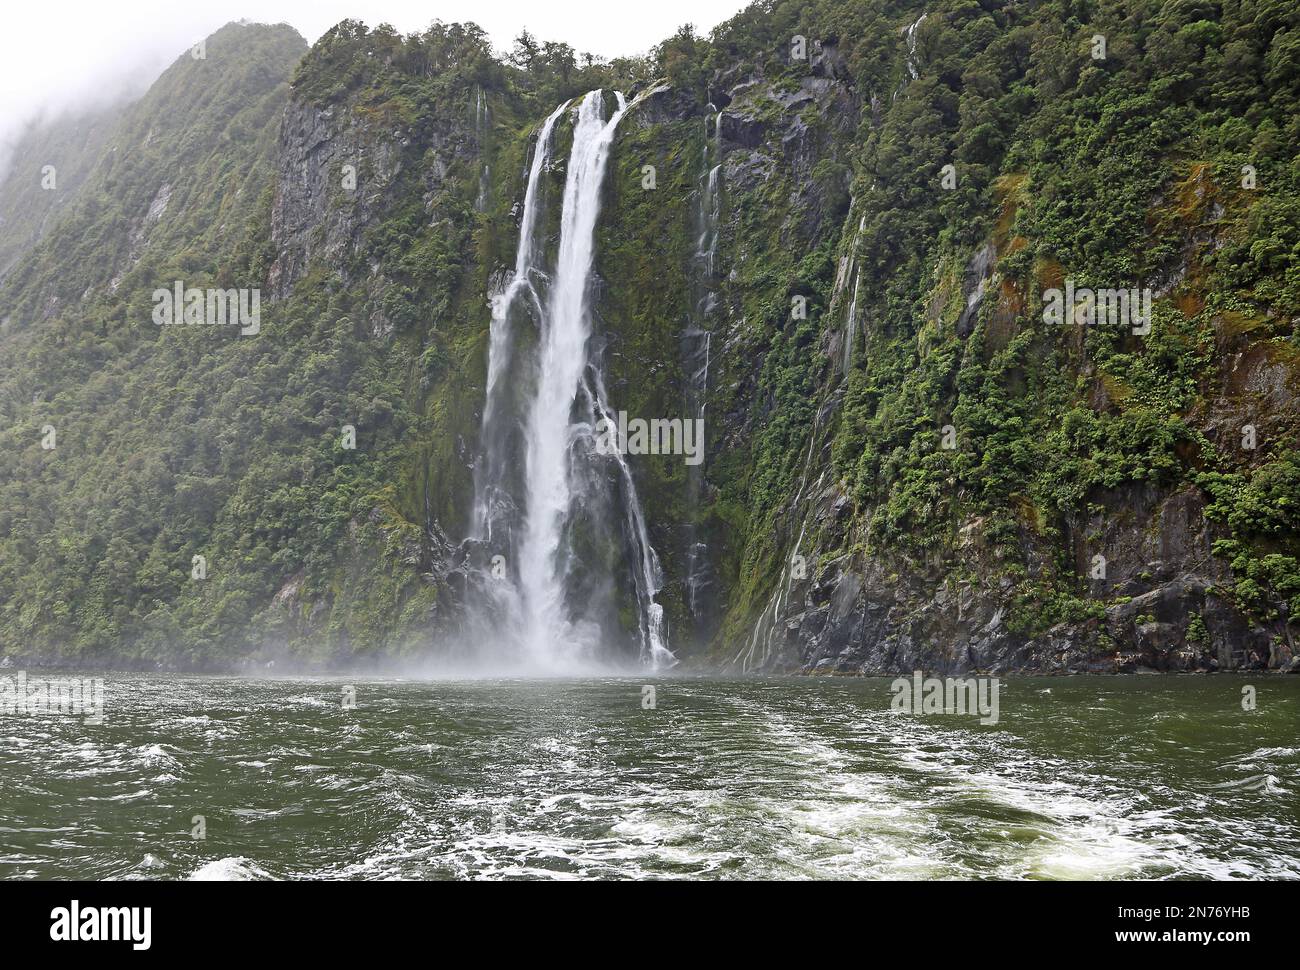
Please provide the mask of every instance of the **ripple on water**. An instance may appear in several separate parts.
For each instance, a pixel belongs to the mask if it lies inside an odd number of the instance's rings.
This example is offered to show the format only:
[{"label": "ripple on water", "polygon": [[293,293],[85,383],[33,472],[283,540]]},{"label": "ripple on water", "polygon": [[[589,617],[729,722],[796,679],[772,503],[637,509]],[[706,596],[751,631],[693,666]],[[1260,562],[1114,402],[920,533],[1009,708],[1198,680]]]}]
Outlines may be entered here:
[{"label": "ripple on water", "polygon": [[203,864],[188,875],[188,881],[248,881],[263,880],[272,878],[268,872],[245,857],[227,857]]},{"label": "ripple on water", "polygon": [[[1006,690],[1001,724],[984,729],[965,719],[892,714],[881,683],[661,680],[658,710],[641,710],[639,681],[375,683],[366,707],[341,716],[333,682],[138,677],[114,685],[121,715],[98,730],[51,719],[8,720],[0,745],[6,874],[29,878],[584,878],[1300,878],[1297,822],[1284,803],[1294,797],[1300,749],[1295,725],[1265,712],[1226,723],[1213,681],[1185,685],[1148,677],[1140,693],[1127,683],[1073,678]],[[209,843],[182,838],[195,812],[208,817]]]}]

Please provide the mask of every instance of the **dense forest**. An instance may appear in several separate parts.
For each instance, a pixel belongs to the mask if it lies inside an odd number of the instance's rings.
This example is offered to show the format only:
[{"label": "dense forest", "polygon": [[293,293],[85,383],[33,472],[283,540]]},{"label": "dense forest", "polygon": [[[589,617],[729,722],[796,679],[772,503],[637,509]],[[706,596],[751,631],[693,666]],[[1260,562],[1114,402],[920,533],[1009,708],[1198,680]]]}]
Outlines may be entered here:
[{"label": "dense forest", "polygon": [[[1074,670],[1297,668],[1300,557],[1300,10],[1285,1],[766,0],[703,35],[688,25],[640,58],[609,61],[525,34],[501,53],[476,26],[438,23],[412,36],[344,20],[310,47],[289,27],[231,24],[176,60],[142,99],[90,118],[56,119],[25,134],[0,187],[0,653],[41,662],[223,668],[272,660],[329,666],[434,655],[463,625],[464,551],[488,360],[489,297],[514,259],[521,197],[539,123],[563,102],[599,87],[634,100],[616,139],[597,233],[598,315],[611,399],[631,414],[676,415],[692,392],[683,331],[709,333],[706,455],[700,479],[672,455],[640,457],[632,468],[666,580],[661,594],[675,652],[687,662],[744,669],[867,672],[920,668]],[[190,286],[262,290],[261,332],[154,325],[151,293],[180,279]],[[1045,293],[1070,287],[1150,289],[1150,329],[1048,323]],[[697,226],[717,166],[717,250],[702,265]],[[707,548],[707,595],[688,595],[693,549]],[[60,172],[57,189],[41,187],[44,158]]]}]

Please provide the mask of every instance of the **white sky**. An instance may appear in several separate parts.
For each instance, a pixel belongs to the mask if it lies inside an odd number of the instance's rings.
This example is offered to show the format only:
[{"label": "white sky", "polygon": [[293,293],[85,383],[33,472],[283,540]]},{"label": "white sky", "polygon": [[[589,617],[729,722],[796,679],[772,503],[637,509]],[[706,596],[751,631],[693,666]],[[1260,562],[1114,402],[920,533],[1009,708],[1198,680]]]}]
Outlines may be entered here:
[{"label": "white sky", "polygon": [[746,6],[750,0],[424,0],[104,0],[27,1],[6,4],[0,34],[0,168],[4,161],[4,145],[32,116],[110,97],[125,89],[141,90],[186,48],[232,20],[291,24],[311,43],[338,21],[352,16],[372,26],[386,21],[403,33],[421,29],[434,20],[476,22],[488,32],[497,48],[505,50],[524,27],[539,39],[567,42],[578,51],[610,57],[643,53],[688,21],[705,33]]}]

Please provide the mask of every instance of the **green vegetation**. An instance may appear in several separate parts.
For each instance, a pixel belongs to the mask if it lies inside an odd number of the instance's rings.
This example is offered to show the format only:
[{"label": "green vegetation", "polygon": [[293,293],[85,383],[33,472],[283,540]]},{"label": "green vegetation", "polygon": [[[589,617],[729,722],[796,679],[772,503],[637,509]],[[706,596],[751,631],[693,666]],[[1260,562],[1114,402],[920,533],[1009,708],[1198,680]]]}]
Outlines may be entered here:
[{"label": "green vegetation", "polygon": [[[873,554],[946,559],[953,569],[961,525],[976,520],[995,554],[985,571],[1013,578],[1011,628],[1028,635],[1061,621],[1101,616],[1101,603],[1077,569],[1079,524],[1102,494],[1140,483],[1168,493],[1200,481],[1201,470],[1225,465],[1249,477],[1257,459],[1214,425],[1233,355],[1245,347],[1238,321],[1255,321],[1249,338],[1271,340],[1270,358],[1296,387],[1297,164],[1300,158],[1295,37],[1300,17],[1282,3],[1043,4],[1013,9],[998,3],[884,4],[775,4],[747,11],[717,35],[727,53],[767,60],[775,82],[810,68],[778,61],[782,42],[795,33],[838,45],[858,91],[886,102],[876,119],[865,118],[850,146],[859,237],[845,236],[863,271],[859,304],[867,349],[850,375],[833,444],[834,468],[854,498]],[[1082,286],[1150,286],[1158,291],[1152,332],[1143,338],[1113,327],[1054,329],[1039,317],[1041,291],[1068,276]],[[1276,617],[1294,593],[1295,528],[1262,528],[1272,545],[1247,537],[1220,546],[1238,578],[1237,597],[1261,617]],[[1286,402],[1241,394],[1233,405],[1270,432],[1269,451],[1294,455],[1297,412],[1293,390]],[[763,384],[783,419],[801,410],[781,400],[782,390],[824,372],[816,354],[804,354],[799,377],[778,368],[794,335],[788,329],[772,337]],[[997,252],[992,285],[966,335],[953,325],[964,302],[962,267],[985,244]],[[916,31],[915,81],[902,77],[902,51],[879,42],[915,20],[927,12]],[[772,499],[760,480],[750,494],[751,522],[760,523]],[[811,269],[804,278],[824,307],[830,296],[828,275]],[[956,189],[940,189],[941,168],[955,166]],[[1045,555],[1054,568],[1026,573],[1024,564]],[[955,429],[956,449],[939,444],[944,425]],[[1096,34],[1107,39],[1106,58],[1094,58]],[[1221,496],[1207,514],[1230,518]],[[1266,464],[1252,474],[1286,482]],[[823,331],[840,327],[844,311],[822,323]],[[1270,485],[1269,502],[1295,501]],[[787,439],[776,450],[787,458],[798,448]],[[750,548],[770,542],[760,526]]]},{"label": "green vegetation", "polygon": [[[81,133],[41,132],[22,150],[27,164],[62,144],[77,148],[54,219],[40,233],[17,182],[0,185],[0,214],[26,213],[0,267],[0,652],[214,665],[290,652],[319,662],[422,649],[448,627],[444,569],[467,521],[487,353],[489,291],[513,258],[522,185],[536,124],[561,102],[598,86],[636,93],[661,80],[672,90],[627,117],[615,145],[599,233],[600,327],[612,402],[636,415],[678,415],[686,392],[679,338],[690,317],[696,208],[717,107],[728,112],[704,502],[690,507],[682,462],[647,458],[633,469],[668,582],[662,596],[672,630],[686,629],[683,525],[691,520],[709,541],[726,614],[720,644],[745,638],[807,522],[802,554],[875,560],[909,590],[960,576],[1000,590],[1015,634],[1099,619],[1116,597],[1082,569],[1102,534],[1130,526],[1131,504],[1187,493],[1203,499],[1217,557],[1231,568],[1233,601],[1255,622],[1284,624],[1300,615],[1300,334],[1300,13],[1286,1],[766,0],[703,37],[687,26],[641,58],[608,62],[526,34],[498,58],[477,26],[438,24],[410,37],[344,20],[308,51],[291,29],[230,25],[209,39],[204,61],[182,56],[143,99]],[[261,335],[152,325],[150,292],[180,278],[190,286],[265,287]],[[1080,286],[1153,288],[1152,331],[1044,323],[1041,293],[1068,278]],[[324,199],[303,204],[303,225],[282,223],[285,181],[313,175],[285,146],[331,152]],[[804,514],[818,487],[844,500],[833,521]],[[846,375],[841,340],[855,289],[856,338]],[[1117,575],[1141,578],[1149,563],[1111,561]],[[336,186],[351,161],[361,185],[354,196]],[[315,147],[290,118],[329,133]],[[642,166],[655,165],[657,189],[641,189]],[[206,557],[207,579],[191,579],[193,556]],[[795,36],[807,39],[808,60],[790,57]],[[1258,429],[1257,447],[1241,447],[1242,426]],[[356,428],[356,450],[342,447],[344,425]],[[1198,614],[1187,639],[1209,640]]]}]

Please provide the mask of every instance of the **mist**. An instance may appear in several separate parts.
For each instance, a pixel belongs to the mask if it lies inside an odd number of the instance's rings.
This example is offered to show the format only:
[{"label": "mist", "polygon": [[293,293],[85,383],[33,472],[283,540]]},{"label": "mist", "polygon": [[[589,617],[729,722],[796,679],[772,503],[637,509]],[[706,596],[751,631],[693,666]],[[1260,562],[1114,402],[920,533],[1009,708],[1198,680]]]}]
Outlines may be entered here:
[{"label": "mist", "polygon": [[32,122],[50,121],[70,111],[85,112],[138,97],[184,50],[233,20],[291,24],[311,44],[341,19],[354,18],[373,26],[386,22],[405,34],[422,29],[434,20],[474,22],[488,32],[496,48],[507,49],[522,30],[605,57],[628,56],[645,52],[689,21],[705,32],[745,7],[743,0],[663,0],[653,5],[624,5],[617,16],[590,16],[590,9],[578,4],[541,7],[526,0],[444,0],[436,5],[409,0],[243,0],[218,0],[198,8],[151,0],[115,5],[73,0],[56,8],[38,4],[16,6],[6,12],[6,29],[0,33],[0,177],[5,177],[13,145]]}]

